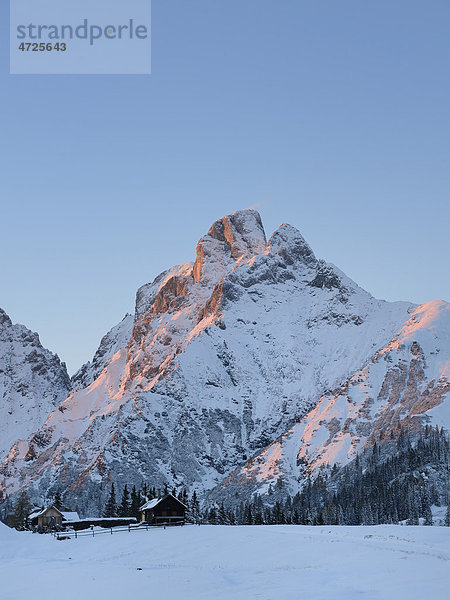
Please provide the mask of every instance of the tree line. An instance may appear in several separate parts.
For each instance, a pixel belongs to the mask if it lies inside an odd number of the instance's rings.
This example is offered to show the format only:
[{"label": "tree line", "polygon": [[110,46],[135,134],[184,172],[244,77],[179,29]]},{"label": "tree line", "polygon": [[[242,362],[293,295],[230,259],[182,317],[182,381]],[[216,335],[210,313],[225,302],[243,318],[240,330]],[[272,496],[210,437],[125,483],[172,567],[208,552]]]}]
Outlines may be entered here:
[{"label": "tree line", "polygon": [[397,441],[382,447],[376,444],[358,456],[347,466],[340,468],[334,466],[329,473],[319,473],[315,478],[309,477],[302,490],[293,496],[283,493],[283,479],[279,479],[275,490],[269,487],[269,495],[254,497],[251,501],[240,503],[238,507],[219,505],[211,506],[205,513],[205,522],[212,524],[248,525],[255,524],[353,525],[372,525],[405,522],[411,525],[418,525],[421,518],[425,525],[433,525],[431,505],[447,506],[445,524],[450,527],[449,450],[449,438],[445,430],[426,426],[419,436],[401,435]]},{"label": "tree line", "polygon": [[[211,504],[205,503],[201,506],[195,491],[190,496],[185,489],[172,489],[171,493],[186,506],[186,522],[228,525],[298,524],[311,525],[372,525],[403,522],[415,526],[422,518],[425,525],[433,525],[432,505],[447,506],[445,524],[450,527],[450,505],[449,436],[444,430],[427,426],[418,434],[401,434],[395,442],[376,444],[359,455],[347,466],[339,468],[335,466],[330,470],[308,478],[301,491],[292,496],[285,492],[282,477],[278,481],[275,488],[269,487],[269,493],[263,496],[255,495],[251,500],[234,505],[232,501]],[[112,484],[102,512],[104,517],[134,517],[140,521],[140,508],[148,499],[165,496],[170,490],[167,483],[162,490],[145,484],[140,487],[125,485],[117,498],[116,487]],[[28,517],[33,507],[25,490],[16,499],[8,524],[18,529],[28,528]],[[52,503],[56,508],[64,509],[62,496],[58,491]]]}]

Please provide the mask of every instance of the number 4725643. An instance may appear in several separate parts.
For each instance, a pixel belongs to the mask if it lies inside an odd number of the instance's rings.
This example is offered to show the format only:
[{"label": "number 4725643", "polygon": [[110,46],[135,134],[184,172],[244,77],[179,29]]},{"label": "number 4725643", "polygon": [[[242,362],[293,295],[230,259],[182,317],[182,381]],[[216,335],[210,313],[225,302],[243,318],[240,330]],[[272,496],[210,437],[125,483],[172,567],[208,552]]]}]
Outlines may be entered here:
[{"label": "number 4725643", "polygon": [[50,43],[35,43],[27,42],[29,43],[22,42],[19,46],[19,50],[24,51],[41,52],[48,51],[46,52],[55,51],[60,51],[65,52],[67,48],[66,43],[60,43],[58,42],[54,44]]}]

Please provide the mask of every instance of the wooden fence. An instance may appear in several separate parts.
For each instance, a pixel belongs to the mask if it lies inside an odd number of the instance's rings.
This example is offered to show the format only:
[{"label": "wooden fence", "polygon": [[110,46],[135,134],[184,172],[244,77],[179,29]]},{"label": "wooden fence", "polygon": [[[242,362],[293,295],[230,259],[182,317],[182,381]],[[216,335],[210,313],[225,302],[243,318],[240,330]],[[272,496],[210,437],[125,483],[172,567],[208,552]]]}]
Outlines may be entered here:
[{"label": "wooden fence", "polygon": [[57,540],[76,539],[83,537],[95,537],[99,535],[113,535],[113,533],[119,533],[126,532],[130,533],[136,531],[147,531],[153,529],[158,529],[183,525],[185,523],[178,523],[167,521],[169,522],[162,522],[157,525],[143,525],[139,524],[135,525],[130,525],[123,527],[105,528],[100,530],[93,527],[90,529],[78,531],[56,532],[52,534]]}]

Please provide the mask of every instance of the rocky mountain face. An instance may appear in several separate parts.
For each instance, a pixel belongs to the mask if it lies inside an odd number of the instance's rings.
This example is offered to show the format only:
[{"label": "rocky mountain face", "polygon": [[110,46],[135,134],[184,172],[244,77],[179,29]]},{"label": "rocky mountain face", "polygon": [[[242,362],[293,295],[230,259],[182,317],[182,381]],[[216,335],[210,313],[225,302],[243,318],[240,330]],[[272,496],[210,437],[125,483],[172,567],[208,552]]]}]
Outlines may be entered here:
[{"label": "rocky mountain face", "polygon": [[65,365],[61,363],[58,357],[42,347],[38,334],[32,332],[22,325],[14,324],[6,313],[0,308],[0,460],[4,460],[13,443],[20,438],[27,438],[43,425],[49,413],[67,397],[71,384]]},{"label": "rocky mountain face", "polygon": [[435,301],[420,306],[413,311],[409,319],[387,345],[378,351],[368,363],[336,388],[321,396],[316,406],[265,449],[253,457],[244,466],[237,469],[219,486],[212,492],[211,497],[217,500],[237,495],[244,498],[255,492],[263,494],[282,480],[289,491],[295,493],[305,477],[327,467],[345,465],[376,443],[381,446],[397,439],[400,433],[417,433],[428,423],[448,429],[450,421],[450,405],[443,402],[450,391],[450,303]]},{"label": "rocky mountain face", "polygon": [[[419,319],[421,309],[404,302],[390,303],[374,299],[337,268],[317,258],[298,230],[284,223],[267,241],[258,212],[246,209],[217,220],[198,244],[195,261],[171,268],[138,290],[134,317],[128,316],[104,337],[94,359],[73,376],[74,390],[49,414],[44,424],[29,435],[17,439],[0,468],[0,489],[7,496],[26,486],[36,501],[64,489],[68,502],[90,512],[99,511],[110,483],[123,484],[183,485],[199,492],[219,487],[229,493],[237,481],[250,491],[281,474],[297,486],[301,471],[285,466],[284,455],[273,440],[294,439],[298,442],[295,463],[303,461],[309,439],[299,432],[309,418],[315,447],[309,446],[312,467],[321,464],[321,445],[326,452],[336,438],[334,456],[346,456],[346,443],[361,444],[377,431],[378,401],[374,391],[347,403],[345,385],[356,395],[358,374],[371,368],[386,379],[383,392],[394,406],[395,387],[402,391],[399,372],[409,382],[412,368],[420,394],[430,381],[428,349],[422,343],[412,364],[406,341],[399,345],[398,356],[387,350],[411,320]],[[434,382],[428,388],[429,404],[438,407],[447,383],[433,372]],[[332,410],[322,418],[318,413],[330,404],[347,407],[334,418]]]}]

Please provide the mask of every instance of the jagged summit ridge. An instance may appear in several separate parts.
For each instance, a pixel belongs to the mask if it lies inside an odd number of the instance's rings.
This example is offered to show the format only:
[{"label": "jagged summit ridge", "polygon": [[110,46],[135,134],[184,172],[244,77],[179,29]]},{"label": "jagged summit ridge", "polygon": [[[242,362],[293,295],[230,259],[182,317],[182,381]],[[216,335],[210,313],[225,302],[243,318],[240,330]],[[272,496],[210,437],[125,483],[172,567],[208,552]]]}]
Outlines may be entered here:
[{"label": "jagged summit ridge", "polygon": [[230,267],[243,260],[247,260],[264,251],[266,244],[266,237],[259,213],[254,210],[247,210],[233,213],[218,220],[213,224],[206,235],[198,242],[196,252],[196,259],[193,266],[192,273],[195,282],[203,281],[207,284],[216,283],[225,276]]},{"label": "jagged summit ridge", "polygon": [[235,261],[242,257],[249,258],[264,251],[266,243],[266,236],[259,213],[255,210],[249,209],[235,212],[218,220],[212,225],[207,234],[199,243],[208,238],[215,240],[223,244],[223,249],[225,253],[229,253]]},{"label": "jagged summit ridge", "polygon": [[241,260],[247,260],[260,253],[264,252],[266,245],[266,238],[260,215],[257,211],[249,209],[236,212],[222,218],[213,223],[207,234],[200,239],[197,245],[195,261],[182,264],[171,268],[158,275],[152,283],[146,284],[139,289],[136,296],[136,315],[141,316],[151,310],[159,294],[158,304],[154,312],[158,312],[162,306],[171,307],[170,301],[164,304],[162,300],[164,296],[180,297],[185,295],[187,285],[200,282],[207,286],[213,286],[223,279],[230,270]]}]

